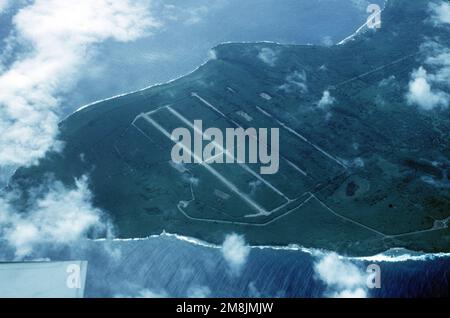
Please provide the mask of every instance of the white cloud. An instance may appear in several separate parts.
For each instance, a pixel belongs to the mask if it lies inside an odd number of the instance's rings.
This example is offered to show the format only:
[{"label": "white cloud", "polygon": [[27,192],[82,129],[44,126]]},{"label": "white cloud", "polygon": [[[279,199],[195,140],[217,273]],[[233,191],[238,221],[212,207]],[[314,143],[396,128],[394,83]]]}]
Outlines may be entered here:
[{"label": "white cloud", "polygon": [[323,96],[322,97],[318,103],[318,107],[324,109],[334,104],[335,100],[335,98],[329,94],[331,93],[327,90],[323,92]]},{"label": "white cloud", "polygon": [[341,258],[336,253],[330,253],[321,256],[315,264],[314,267],[315,273],[318,279],[325,283],[327,287],[326,296],[337,298],[363,298],[368,296],[367,285],[367,277],[365,272],[349,261]]},{"label": "white cloud", "polygon": [[231,270],[235,273],[239,273],[243,266],[246,264],[251,248],[247,245],[243,236],[234,233],[226,236],[221,250],[224,258],[228,264]]},{"label": "white cloud", "polygon": [[216,60],[217,58],[217,54],[216,50],[212,49],[208,51],[208,59],[211,60]]},{"label": "white cloud", "polygon": [[323,45],[328,47],[333,46],[334,43],[332,37],[330,36],[324,36],[321,41]]},{"label": "white cloud", "polygon": [[307,76],[305,72],[303,70],[302,72],[298,71],[294,71],[293,73],[289,74],[286,78],[286,82],[278,88],[288,93],[297,92],[304,93],[308,92],[308,88],[306,83],[307,81]]},{"label": "white cloud", "polygon": [[92,206],[91,201],[91,193],[88,188],[88,177],[84,176],[75,182],[75,189],[67,189],[59,182],[52,183],[48,191],[42,196],[39,189],[32,195],[38,199],[25,211],[16,210],[12,202],[14,197],[0,198],[0,231],[1,239],[6,241],[15,251],[15,255],[19,259],[33,255],[34,249],[44,245],[57,246],[71,243],[87,237],[88,233],[106,235],[110,235],[112,228],[101,210]]},{"label": "white cloud", "polygon": [[194,287],[190,287],[187,291],[187,297],[190,298],[206,298],[210,296],[211,295],[211,291],[209,287],[205,286],[192,286]]},{"label": "white cloud", "polygon": [[370,2],[366,0],[351,0],[352,4],[359,10],[365,11],[366,9],[370,4]]},{"label": "white cloud", "polygon": [[418,69],[413,71],[409,85],[409,91],[407,95],[407,102],[412,105],[417,105],[427,110],[433,109],[437,107],[447,107],[450,103],[450,96],[448,92],[450,88],[450,49],[434,41],[426,41],[421,47],[421,51],[426,57],[424,61],[424,65]]},{"label": "white cloud", "polygon": [[187,10],[188,16],[184,23],[187,25],[191,25],[196,24],[202,21],[204,16],[208,13],[208,8],[205,6],[202,6],[193,8]]},{"label": "white cloud", "polygon": [[450,49],[442,46],[434,42],[428,42],[423,45],[422,50],[428,53],[428,57],[425,62],[427,65],[436,70],[432,76],[432,80],[438,83],[450,86]]},{"label": "white cloud", "polygon": [[353,168],[362,168],[365,166],[365,162],[364,162],[363,158],[359,157],[352,160],[348,160],[342,159],[341,160],[344,164],[346,167]]},{"label": "white cloud", "polygon": [[434,80],[435,82],[435,76],[430,74],[422,67],[421,67],[412,73],[411,78],[409,85],[409,90],[407,94],[407,100],[408,104],[413,105],[417,105],[422,108],[426,110],[430,110],[439,107],[445,107],[449,106],[450,98],[448,94],[438,89],[433,89],[431,85]]},{"label": "white cloud", "polygon": [[357,288],[353,290],[345,290],[338,292],[334,295],[334,298],[367,298],[367,292],[365,289],[361,288]]},{"label": "white cloud", "polygon": [[255,282],[253,281],[251,281],[248,286],[248,293],[250,298],[261,298],[261,293],[256,286]]},{"label": "white cloud", "polygon": [[148,34],[149,30],[160,26],[149,14],[149,2],[144,0],[133,1],[129,0],[95,0],[64,1],[54,0],[37,0],[20,10],[13,19],[14,35],[10,37],[24,49],[32,48],[18,57],[0,76],[0,165],[17,164],[22,165],[33,164],[49,150],[58,149],[58,143],[54,144],[58,133],[58,109],[61,103],[60,94],[66,91],[77,81],[83,67],[95,51],[95,45],[109,39],[124,42],[131,41]]},{"label": "white cloud", "polygon": [[145,289],[138,292],[137,298],[167,298],[168,296],[166,292],[155,292],[151,290],[147,289]]},{"label": "white cloud", "polygon": [[442,1],[440,1],[439,4],[435,3],[430,3],[429,7],[433,14],[431,20],[436,24],[450,24],[450,3]]},{"label": "white cloud", "polygon": [[397,85],[396,80],[396,76],[394,75],[392,75],[380,81],[378,85],[380,86],[378,87],[386,87],[395,86]]},{"label": "white cloud", "polygon": [[0,0],[0,13],[4,11],[4,10],[8,8],[11,3],[11,0]]},{"label": "white cloud", "polygon": [[180,21],[187,26],[196,24],[202,21],[204,17],[209,11],[208,7],[203,5],[199,6],[186,8],[181,6],[179,6],[172,4],[164,4],[162,13],[167,20],[174,21]]},{"label": "white cloud", "polygon": [[258,54],[258,58],[265,63],[273,67],[278,59],[275,51],[269,48],[262,48]]},{"label": "white cloud", "polygon": [[115,298],[167,298],[170,296],[164,291],[158,292],[145,288],[146,289],[142,289],[135,293],[124,295],[126,294],[117,294],[113,297]]}]

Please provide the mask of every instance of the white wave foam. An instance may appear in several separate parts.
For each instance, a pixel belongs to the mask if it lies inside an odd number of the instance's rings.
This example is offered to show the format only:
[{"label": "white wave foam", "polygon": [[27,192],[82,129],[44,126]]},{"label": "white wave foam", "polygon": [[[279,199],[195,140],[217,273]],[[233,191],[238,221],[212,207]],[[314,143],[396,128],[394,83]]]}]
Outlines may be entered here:
[{"label": "white wave foam", "polygon": [[355,260],[367,261],[376,263],[381,262],[394,262],[417,261],[427,261],[436,259],[441,258],[445,258],[450,257],[450,253],[430,253],[416,252],[400,248],[394,248],[382,253],[373,256],[363,257],[354,257]]},{"label": "white wave foam", "polygon": [[141,92],[149,89],[155,87],[166,85],[183,78],[195,72],[206,64],[211,60],[209,59],[208,59],[202,63],[194,69],[188,73],[184,74],[172,79],[165,82],[157,83],[148,86],[140,89],[128,92],[123,93],[110,97],[92,102],[87,104],[80,107],[76,110],[65,117],[62,121],[64,121],[74,114],[88,108],[102,103],[103,102],[111,100],[129,95]]},{"label": "white wave foam", "polygon": [[[343,45],[349,42],[349,41],[353,41],[356,37],[358,35],[363,32],[367,31],[367,28],[369,21],[366,21],[365,23],[358,28],[355,32],[338,43],[337,45]],[[383,13],[386,8],[386,7],[388,0],[385,0],[384,3],[383,8],[380,13],[381,14]]]},{"label": "white wave foam", "polygon": [[[142,92],[151,88],[169,84],[173,82],[188,76],[195,72],[202,67],[208,63],[212,59],[209,58],[202,63],[191,71],[185,74],[179,76],[167,81],[153,84],[143,88],[128,92],[123,93],[103,99],[98,100],[87,104],[80,107],[72,113],[67,116],[63,121],[70,117],[72,115],[80,111],[103,102],[111,100],[136,93]],[[232,44],[274,44],[282,46],[287,46],[290,44],[285,44],[273,41],[242,41],[242,42],[224,41],[215,46],[217,47],[221,45]],[[210,50],[214,50],[214,48]]]},{"label": "white wave foam", "polygon": [[[416,261],[425,261],[440,258],[450,257],[450,253],[427,253],[415,252],[400,248],[395,248],[372,256],[362,257],[357,257],[339,256],[343,258],[360,261],[375,262],[393,262]],[[207,248],[221,249],[221,245],[212,244],[195,238],[181,235],[168,233],[164,231],[160,234],[141,238],[113,239],[100,239],[92,240],[97,242],[108,241],[128,242],[133,241],[146,241],[152,239],[167,237],[172,238],[195,245]],[[87,108],[109,100],[140,92],[151,88],[169,84],[195,72],[211,60],[209,58],[192,71],[168,81],[161,83],[153,84],[144,88],[96,101],[83,106],[79,108],[74,112],[66,117],[66,119],[75,113]],[[291,244],[286,246],[251,246],[252,249],[262,249],[293,251],[299,251],[314,256],[319,256],[332,252],[326,250],[315,248],[308,248],[295,244]],[[298,46],[300,45],[289,44],[272,41],[244,41],[238,42],[230,41],[226,41],[218,44],[217,46],[228,44],[274,44],[284,46]],[[367,20],[363,25],[358,28],[355,32],[338,43],[337,45],[342,45],[355,38],[368,24]],[[385,0],[384,7],[381,12],[385,10],[388,0]]]},{"label": "white wave foam", "polygon": [[[387,262],[391,263],[395,262],[416,261],[424,261],[433,260],[439,258],[443,258],[450,257],[450,253],[430,253],[416,252],[400,248],[394,248],[381,253],[371,256],[360,257],[338,256],[344,259],[348,259],[358,261],[378,263]],[[194,245],[208,248],[219,249],[223,246],[210,243],[191,237],[169,233],[163,231],[161,234],[148,236],[143,238],[111,239],[97,239],[93,241],[106,241],[110,240],[119,242],[142,241],[146,241],[152,239],[167,238],[171,238]],[[251,246],[252,249],[258,249],[262,250],[267,249],[285,251],[299,251],[314,256],[321,256],[333,252],[327,250],[315,248],[308,248],[295,244],[291,244],[286,246],[273,246],[267,245]]]},{"label": "white wave foam", "polygon": [[[101,103],[107,101],[117,98],[136,93],[141,92],[148,89],[168,84],[185,77],[195,72],[211,60],[211,58],[209,58],[193,70],[183,75],[181,75],[173,79],[166,81],[167,82],[156,83],[140,89],[128,92],[123,93],[110,97],[92,102],[87,104],[80,107],[72,113],[65,117],[63,120],[64,121],[72,115],[78,112],[87,108]],[[315,46],[309,43],[305,44],[291,44],[278,42],[276,41],[264,40],[262,41],[224,41],[218,44],[210,50],[213,51],[217,47],[221,45],[232,44],[273,44],[281,46],[300,46],[304,45],[309,46]],[[338,43],[337,45],[341,45],[354,38],[358,34],[367,26],[368,22],[366,21],[363,25],[358,28],[355,32]],[[384,7],[381,12],[385,10],[388,0],[384,0]]]}]

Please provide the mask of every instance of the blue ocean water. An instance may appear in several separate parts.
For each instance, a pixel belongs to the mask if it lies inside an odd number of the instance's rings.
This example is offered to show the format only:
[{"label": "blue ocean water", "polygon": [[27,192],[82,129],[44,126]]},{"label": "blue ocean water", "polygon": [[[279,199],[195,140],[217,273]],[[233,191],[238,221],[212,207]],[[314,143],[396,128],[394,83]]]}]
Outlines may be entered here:
[{"label": "blue ocean water", "polygon": [[[112,241],[90,241],[81,246],[64,252],[55,258],[85,259],[89,261],[86,289],[86,297],[190,297],[199,296],[222,297],[329,297],[330,288],[317,274],[314,267],[324,252],[296,248],[284,249],[262,248],[252,248],[246,262],[238,272],[231,270],[223,256],[220,247],[209,246],[170,235],[161,235],[142,240]],[[381,255],[366,259],[343,259],[365,272],[367,265],[375,263],[381,267],[381,289],[367,289],[367,297],[449,297],[450,255],[411,254],[401,250],[395,256]]]}]

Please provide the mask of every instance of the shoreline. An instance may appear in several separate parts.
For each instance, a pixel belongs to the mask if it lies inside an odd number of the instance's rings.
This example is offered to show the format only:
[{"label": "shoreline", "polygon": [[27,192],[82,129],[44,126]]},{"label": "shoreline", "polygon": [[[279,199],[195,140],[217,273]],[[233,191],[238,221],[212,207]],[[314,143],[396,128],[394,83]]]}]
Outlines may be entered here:
[{"label": "shoreline", "polygon": [[[450,258],[450,253],[438,252],[440,253],[430,253],[408,250],[404,248],[392,248],[383,252],[368,256],[346,256],[338,254],[339,258],[356,261],[367,262],[385,262],[390,263],[410,261],[424,261],[433,260],[439,258]],[[109,238],[92,239],[93,242],[122,242],[147,241],[152,239],[169,238],[175,239],[179,241],[188,243],[192,245],[215,249],[221,249],[222,245],[213,244],[196,238],[170,233],[164,231],[158,235],[151,235],[147,237],[139,238],[117,238],[107,239]],[[263,250],[267,249],[277,251],[299,251],[314,257],[319,257],[328,254],[337,253],[333,251],[317,248],[309,248],[296,244],[290,244],[286,246],[252,245],[248,246],[252,249],[256,249]]]}]

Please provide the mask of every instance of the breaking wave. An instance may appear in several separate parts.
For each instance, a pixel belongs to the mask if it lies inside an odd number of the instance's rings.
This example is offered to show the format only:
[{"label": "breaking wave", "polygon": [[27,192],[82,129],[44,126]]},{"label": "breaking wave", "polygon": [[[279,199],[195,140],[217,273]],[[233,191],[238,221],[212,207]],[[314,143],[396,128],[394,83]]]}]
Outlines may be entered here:
[{"label": "breaking wave", "polygon": [[[390,263],[412,261],[427,261],[442,258],[450,257],[450,253],[430,253],[416,252],[401,248],[394,248],[372,256],[357,257],[339,256],[342,258],[358,261],[381,263],[382,262],[386,262]],[[169,233],[163,231],[161,234],[148,236],[143,238],[127,238],[123,239],[119,238],[109,239],[97,239],[93,241],[106,241],[108,240],[125,242],[130,241],[143,241],[162,238],[171,238],[194,245],[207,248],[220,249],[222,245],[213,244],[191,237]],[[296,244],[291,244],[286,246],[273,246],[267,245],[255,246],[251,246],[252,249],[264,249],[290,251],[299,251],[314,256],[322,256],[333,251],[321,249],[304,247]]]}]

